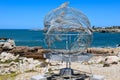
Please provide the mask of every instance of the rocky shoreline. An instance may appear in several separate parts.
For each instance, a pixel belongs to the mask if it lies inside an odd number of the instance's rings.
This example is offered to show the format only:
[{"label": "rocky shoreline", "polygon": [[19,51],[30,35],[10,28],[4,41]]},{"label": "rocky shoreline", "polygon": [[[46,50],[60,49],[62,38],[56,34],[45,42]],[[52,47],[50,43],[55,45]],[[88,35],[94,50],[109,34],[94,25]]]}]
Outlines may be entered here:
[{"label": "rocky shoreline", "polygon": [[[12,49],[8,49],[0,48],[0,53],[5,52],[12,53],[16,55],[18,54],[23,57],[25,57],[37,59],[44,59],[43,54],[50,52],[49,50],[45,49],[44,49],[41,47],[35,47],[21,46],[17,46]],[[97,48],[93,47],[95,48],[89,48],[85,51],[88,53],[90,53],[97,56],[113,56],[117,55],[120,51],[120,47],[112,48],[106,48],[108,47],[104,48]]]},{"label": "rocky shoreline", "polygon": [[[53,73],[57,69],[63,68],[65,67],[65,63],[63,61],[63,63],[56,61],[51,61],[49,66],[47,67],[45,65],[49,63],[48,60],[43,57],[43,54],[48,53],[49,51],[40,47],[33,47],[21,46],[17,46],[12,49],[6,49],[0,48],[0,75],[8,75],[14,73],[17,75],[18,74],[19,74],[17,77],[16,75],[14,80],[23,80],[22,74],[27,74],[24,76],[24,80],[30,80],[31,76],[27,75],[29,73],[31,73],[31,75],[36,75],[42,73],[40,74],[46,73],[46,69],[48,74],[49,70],[50,69]],[[86,70],[84,71],[89,72],[89,70],[86,71],[87,66],[85,65],[91,65],[93,69],[93,72],[99,74],[97,75],[102,75],[102,70],[106,69],[104,75],[106,78],[106,80],[115,79],[114,77],[110,77],[111,74],[113,75],[112,72],[109,74],[107,70],[107,66],[110,72],[110,69],[114,69],[115,68],[111,66],[114,64],[117,65],[115,66],[119,65],[120,61],[120,48],[89,48],[85,51],[87,52],[94,55],[86,64],[86,62],[78,63],[79,62],[72,63],[72,68],[75,68],[81,70]],[[118,70],[116,69],[114,71],[118,72]],[[117,77],[119,78],[115,80],[119,80],[120,77]],[[101,66],[101,72],[99,69]],[[118,76],[116,72],[115,76]],[[31,71],[36,71],[32,73],[31,72]],[[83,66],[82,68],[79,66]],[[93,64],[95,66],[92,66]],[[107,75],[108,73],[109,75]],[[40,60],[41,59],[43,60]],[[108,78],[110,79],[107,79]]]},{"label": "rocky shoreline", "polygon": [[100,56],[98,55],[100,55],[103,56],[101,55],[106,56],[113,56],[114,54],[114,56],[118,54],[120,51],[120,47],[113,48],[109,48],[105,47],[107,48],[88,48],[87,51],[88,53],[92,53],[92,54]]},{"label": "rocky shoreline", "polygon": [[[120,60],[120,47],[115,47],[117,48],[89,48],[85,51],[88,52],[86,53],[93,54],[93,58],[89,61],[90,65],[92,63],[98,63],[96,64],[103,62],[101,63],[106,64],[108,65],[115,62],[116,63],[118,63]],[[49,50],[45,49],[44,49],[41,47],[33,47],[21,46],[17,46],[12,49],[6,49],[8,50],[0,48],[0,53],[7,52],[5,53],[10,53],[16,56],[19,55],[21,57],[31,58],[39,60],[47,60],[44,58],[44,54],[50,52]]]},{"label": "rocky shoreline", "polygon": [[[49,50],[45,49],[44,49],[40,46],[35,47],[21,46],[17,46],[15,45],[13,40],[11,41],[11,40],[3,43],[1,43],[0,50],[0,80],[30,80],[31,76],[34,75],[39,74],[37,73],[45,74],[52,73],[50,72],[51,70],[54,74],[56,69],[64,68],[65,66],[65,62],[61,62],[63,63],[56,61],[51,61],[49,64],[49,60],[44,58],[43,54],[50,52]],[[114,64],[115,64],[117,69],[117,65],[120,65],[120,47],[115,47],[117,48],[89,48],[85,51],[88,53],[93,54],[93,56],[89,61],[80,63],[77,62],[73,63],[75,65],[71,67],[74,68],[81,70],[85,70],[83,71],[89,72],[89,70],[86,71],[86,65],[91,65],[93,68],[93,72],[98,74],[101,75],[103,73],[107,80],[111,80],[109,79],[116,80],[114,79],[116,78],[110,76],[114,74],[111,71],[111,75],[110,72],[109,74],[106,67],[109,67],[108,70],[115,69],[114,72],[117,72],[114,75],[117,76],[118,79],[116,79],[117,80],[119,80],[118,74],[118,70],[111,66]],[[17,75],[13,77],[16,79],[9,79],[11,74]],[[101,71],[97,71],[99,68],[100,67],[101,67]],[[105,73],[102,72],[104,71],[102,71],[102,70],[106,69]],[[31,73],[31,71],[35,71],[35,73]],[[23,74],[26,74],[27,76],[24,76],[23,78]],[[27,75],[29,72],[30,74],[31,75]],[[80,66],[83,66],[82,69],[81,68]],[[50,64],[49,65],[49,66],[46,65]],[[98,65],[99,67],[97,67]],[[108,73],[109,75],[107,75]],[[95,66],[92,66],[93,65]],[[9,76],[6,76],[7,75]]]}]

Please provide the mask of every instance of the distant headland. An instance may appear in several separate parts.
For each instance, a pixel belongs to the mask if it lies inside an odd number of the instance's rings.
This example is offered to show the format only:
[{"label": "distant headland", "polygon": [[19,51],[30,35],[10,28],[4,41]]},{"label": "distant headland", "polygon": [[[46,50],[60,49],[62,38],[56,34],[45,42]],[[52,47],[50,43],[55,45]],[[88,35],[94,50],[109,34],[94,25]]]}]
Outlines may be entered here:
[{"label": "distant headland", "polygon": [[116,26],[106,27],[99,27],[93,26],[92,29],[93,32],[99,32],[104,33],[115,32],[120,33],[120,26]]},{"label": "distant headland", "polygon": [[[120,26],[114,26],[106,27],[108,26],[103,27],[93,26],[92,27],[90,30],[93,32],[108,33],[115,32],[116,33],[120,33]],[[69,28],[68,31],[71,31],[73,32],[76,31],[74,32],[79,31],[79,28],[73,29],[74,28]],[[46,30],[44,29],[40,29],[44,31]],[[34,31],[39,31],[37,30],[36,30]]]}]

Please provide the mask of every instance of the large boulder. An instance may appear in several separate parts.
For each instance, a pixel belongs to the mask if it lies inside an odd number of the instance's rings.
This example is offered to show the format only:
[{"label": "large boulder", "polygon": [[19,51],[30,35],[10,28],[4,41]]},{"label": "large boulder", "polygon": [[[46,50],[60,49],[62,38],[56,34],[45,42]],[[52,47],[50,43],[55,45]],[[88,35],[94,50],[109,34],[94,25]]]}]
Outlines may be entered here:
[{"label": "large boulder", "polygon": [[4,49],[12,49],[16,46],[14,40],[9,39],[5,42],[4,43],[2,47]]},{"label": "large boulder", "polygon": [[13,48],[10,43],[7,42],[6,41],[2,47],[4,49],[13,49]]},{"label": "large boulder", "polygon": [[115,56],[107,56],[105,59],[103,67],[110,66],[112,64],[117,64],[119,61],[119,57]]},{"label": "large boulder", "polygon": [[4,62],[8,60],[15,60],[20,56],[18,55],[15,56],[14,54],[5,52],[3,52],[0,54],[0,58],[1,62]]}]

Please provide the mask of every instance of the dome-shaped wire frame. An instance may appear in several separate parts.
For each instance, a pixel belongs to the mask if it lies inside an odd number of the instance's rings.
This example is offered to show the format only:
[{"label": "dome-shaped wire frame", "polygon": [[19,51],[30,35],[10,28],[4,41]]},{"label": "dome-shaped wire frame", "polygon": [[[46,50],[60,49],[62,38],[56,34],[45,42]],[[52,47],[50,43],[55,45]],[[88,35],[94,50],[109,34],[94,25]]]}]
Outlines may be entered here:
[{"label": "dome-shaped wire frame", "polygon": [[59,7],[53,10],[46,15],[44,21],[45,40],[48,47],[48,48],[56,50],[61,49],[59,50],[63,49],[71,51],[82,51],[82,52],[87,48],[91,41],[92,33],[90,29],[90,23],[87,17],[81,12],[77,10],[67,6],[68,4],[69,3],[65,3],[63,4]]}]

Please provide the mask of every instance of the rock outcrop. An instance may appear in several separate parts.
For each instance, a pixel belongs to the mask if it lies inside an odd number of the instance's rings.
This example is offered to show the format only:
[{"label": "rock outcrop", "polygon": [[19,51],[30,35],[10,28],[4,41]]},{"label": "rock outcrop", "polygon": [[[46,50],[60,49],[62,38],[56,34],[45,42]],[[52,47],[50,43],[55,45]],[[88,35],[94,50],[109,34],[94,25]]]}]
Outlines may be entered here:
[{"label": "rock outcrop", "polygon": [[[88,62],[90,64],[103,64],[103,67],[108,67],[112,65],[113,64],[118,64],[120,60],[120,58],[117,56],[95,56],[91,58]],[[88,64],[85,62],[83,62],[83,64]]]},{"label": "rock outcrop", "polygon": [[4,52],[3,51],[0,55],[0,62],[5,62],[9,60],[16,60],[19,56],[20,55],[13,56],[15,55],[10,53]]},{"label": "rock outcrop", "polygon": [[26,71],[34,70],[38,69],[36,68],[39,67],[41,63],[39,60],[35,60],[32,58],[21,57],[17,55],[18,56],[16,56],[11,53],[4,52],[0,54],[0,75],[2,75],[9,74],[14,72],[18,73],[22,73]]},{"label": "rock outcrop", "polygon": [[120,48],[119,47],[115,48],[88,48],[87,51],[89,53],[91,53],[95,56],[89,60],[88,63],[91,64],[100,64],[98,63],[103,64],[104,67],[107,67],[111,65],[112,64],[117,64],[120,60]]},{"label": "rock outcrop", "polygon": [[8,39],[8,40],[4,42],[0,42],[0,47],[3,49],[12,49],[16,46],[14,40]]},{"label": "rock outcrop", "polygon": [[45,59],[43,56],[43,54],[49,52],[49,51],[44,49],[41,47],[33,47],[21,46],[17,46],[12,49],[7,50],[2,48],[0,48],[0,53],[5,52],[12,53],[16,55],[21,55],[19,56],[25,57],[37,59]]},{"label": "rock outcrop", "polygon": [[105,57],[105,59],[103,67],[106,67],[107,65],[107,67],[111,65],[112,64],[118,64],[119,60],[118,56],[109,56]]},{"label": "rock outcrop", "polygon": [[119,47],[117,48],[89,48],[88,47],[87,52],[90,53],[97,55],[116,55],[120,52],[120,48]]}]

